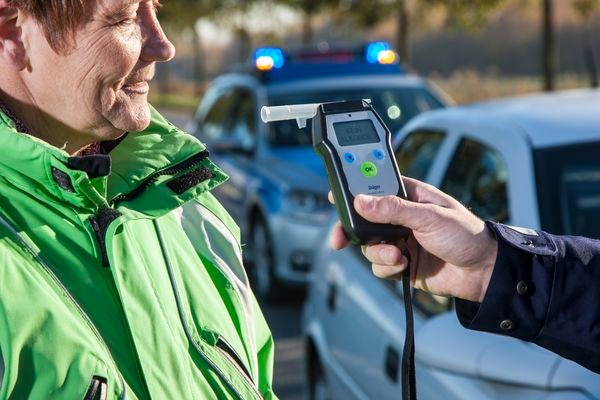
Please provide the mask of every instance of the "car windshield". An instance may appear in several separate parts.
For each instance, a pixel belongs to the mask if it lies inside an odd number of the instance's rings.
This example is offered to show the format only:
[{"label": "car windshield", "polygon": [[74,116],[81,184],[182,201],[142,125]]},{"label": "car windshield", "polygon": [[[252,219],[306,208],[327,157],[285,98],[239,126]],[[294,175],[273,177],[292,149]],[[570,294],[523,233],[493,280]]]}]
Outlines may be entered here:
[{"label": "car windshield", "polygon": [[[363,99],[371,99],[373,106],[390,130],[394,135],[411,118],[418,114],[429,110],[443,107],[443,104],[424,88],[377,88],[371,89],[334,90],[326,91],[310,91],[271,95],[269,99],[269,105],[274,106],[281,105],[311,103],[319,103]],[[269,124],[268,139],[269,143],[274,146],[306,146],[311,145],[311,138],[312,128],[310,122],[305,129],[299,129],[295,120],[288,121],[280,121]]]},{"label": "car windshield", "polygon": [[540,210],[542,228],[553,233],[560,234],[579,235],[594,238],[600,238],[600,162],[597,156],[600,152],[600,142],[588,143],[537,150],[534,152],[538,187],[538,199]]}]

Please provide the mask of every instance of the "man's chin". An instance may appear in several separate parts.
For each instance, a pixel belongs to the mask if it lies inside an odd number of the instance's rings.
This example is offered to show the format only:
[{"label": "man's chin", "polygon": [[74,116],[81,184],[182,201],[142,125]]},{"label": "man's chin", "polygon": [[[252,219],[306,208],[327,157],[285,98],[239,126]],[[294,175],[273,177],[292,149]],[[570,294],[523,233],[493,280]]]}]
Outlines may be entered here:
[{"label": "man's chin", "polygon": [[119,113],[113,121],[113,126],[123,132],[136,132],[141,131],[147,128],[151,121],[150,109],[147,101],[145,104],[133,107],[129,107],[126,111]]}]

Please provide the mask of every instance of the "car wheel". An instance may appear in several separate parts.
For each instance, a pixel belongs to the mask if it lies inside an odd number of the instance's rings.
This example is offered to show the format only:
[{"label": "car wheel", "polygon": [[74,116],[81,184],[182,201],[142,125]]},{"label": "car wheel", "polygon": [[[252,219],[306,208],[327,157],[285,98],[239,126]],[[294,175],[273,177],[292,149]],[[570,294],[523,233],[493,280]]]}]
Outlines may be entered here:
[{"label": "car wheel", "polygon": [[250,274],[256,295],[260,298],[269,299],[274,297],[278,288],[278,283],[274,274],[274,258],[272,241],[265,222],[261,218],[257,218],[253,223],[251,240],[252,252],[252,264]]},{"label": "car wheel", "polygon": [[325,378],[322,367],[317,360],[311,369],[310,379],[309,386],[309,400],[331,400],[331,396],[330,391]]}]

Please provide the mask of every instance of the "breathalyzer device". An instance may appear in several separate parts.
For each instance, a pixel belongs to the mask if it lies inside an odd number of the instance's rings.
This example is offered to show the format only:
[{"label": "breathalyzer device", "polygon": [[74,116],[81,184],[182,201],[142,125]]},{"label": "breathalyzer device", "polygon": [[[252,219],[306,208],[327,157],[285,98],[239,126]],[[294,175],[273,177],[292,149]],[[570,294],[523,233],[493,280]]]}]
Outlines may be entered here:
[{"label": "breathalyzer device", "polygon": [[389,224],[378,224],[367,221],[356,212],[353,205],[354,198],[361,193],[376,196],[392,195],[407,198],[401,175],[392,150],[390,132],[372,106],[369,99],[318,104],[308,104],[265,107],[261,108],[261,117],[264,122],[295,119],[300,128],[305,128],[307,119],[312,119],[312,139],[314,148],[324,161],[329,183],[338,213],[348,240],[355,244],[371,244],[385,242],[392,242],[408,237],[409,231],[406,227]]}]

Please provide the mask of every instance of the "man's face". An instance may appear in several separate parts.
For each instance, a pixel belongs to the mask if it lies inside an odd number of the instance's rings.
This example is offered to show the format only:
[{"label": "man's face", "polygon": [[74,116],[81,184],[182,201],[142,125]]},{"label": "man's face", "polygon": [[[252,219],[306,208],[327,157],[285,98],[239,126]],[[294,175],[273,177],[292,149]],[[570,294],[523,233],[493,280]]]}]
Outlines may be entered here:
[{"label": "man's face", "polygon": [[37,107],[63,124],[84,136],[87,143],[116,138],[124,132],[138,131],[146,128],[151,120],[147,101],[148,85],[154,74],[156,62],[166,61],[174,57],[174,47],[165,36],[156,18],[156,0],[97,0],[94,9],[75,34],[73,47],[61,53],[55,52],[44,38],[41,27],[35,26],[28,38],[31,72],[27,83]]}]

